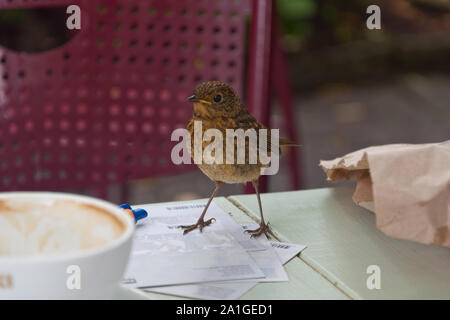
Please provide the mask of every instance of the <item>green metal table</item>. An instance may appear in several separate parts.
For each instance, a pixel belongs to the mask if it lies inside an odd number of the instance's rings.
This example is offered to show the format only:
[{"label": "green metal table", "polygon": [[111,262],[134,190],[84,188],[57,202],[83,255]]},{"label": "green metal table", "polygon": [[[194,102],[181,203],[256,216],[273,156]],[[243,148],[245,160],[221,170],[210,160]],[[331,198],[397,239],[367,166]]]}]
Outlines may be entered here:
[{"label": "green metal table", "polygon": [[[375,214],[354,204],[352,200],[353,187],[340,187],[276,193],[262,194],[262,200],[265,217],[269,223],[277,241],[308,245],[306,249],[298,256],[285,265],[289,278],[289,282],[272,283],[260,283],[243,295],[241,299],[450,299],[450,249],[436,246],[420,244],[404,240],[395,239],[385,235],[375,227]],[[220,197],[214,201],[227,212],[239,223],[260,222],[256,195],[240,195],[226,198]],[[182,299],[174,296],[145,292],[149,299]],[[373,287],[373,276],[377,276],[378,286]]]}]

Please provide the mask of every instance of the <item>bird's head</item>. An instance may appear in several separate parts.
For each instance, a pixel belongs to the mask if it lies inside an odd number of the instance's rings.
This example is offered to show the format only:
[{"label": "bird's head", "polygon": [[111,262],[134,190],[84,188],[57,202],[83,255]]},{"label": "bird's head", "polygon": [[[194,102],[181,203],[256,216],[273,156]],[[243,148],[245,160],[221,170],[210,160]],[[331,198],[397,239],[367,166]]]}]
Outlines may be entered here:
[{"label": "bird's head", "polygon": [[239,97],[233,88],[227,84],[219,81],[210,81],[199,84],[194,90],[194,95],[188,98],[189,101],[194,103],[194,113],[198,116],[207,116],[212,117],[221,116],[225,116],[229,117],[238,114],[242,107]]}]

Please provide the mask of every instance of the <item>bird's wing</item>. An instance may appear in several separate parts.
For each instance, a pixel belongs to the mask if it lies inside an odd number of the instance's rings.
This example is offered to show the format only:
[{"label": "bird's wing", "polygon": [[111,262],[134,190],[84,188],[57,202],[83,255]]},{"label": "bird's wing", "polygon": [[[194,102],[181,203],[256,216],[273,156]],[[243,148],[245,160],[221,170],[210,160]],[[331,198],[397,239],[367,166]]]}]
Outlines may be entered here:
[{"label": "bird's wing", "polygon": [[[254,116],[249,113],[247,109],[243,109],[238,116],[234,119],[236,127],[244,130],[253,129],[256,131],[257,139],[257,144],[256,149],[252,150],[250,146],[249,150],[256,153],[258,149],[258,160],[259,158],[259,151],[266,151],[268,156],[272,155],[271,154],[271,131],[265,126],[256,120]],[[259,131],[264,128],[266,131],[266,135]],[[266,145],[266,148],[262,147]],[[263,139],[259,138],[263,137]]]},{"label": "bird's wing", "polygon": [[[246,110],[244,111],[246,112],[242,112],[238,118],[239,123],[239,127],[245,129],[254,128],[255,130],[264,129],[268,129],[268,146],[270,147],[271,136],[271,132],[267,127],[260,123]],[[285,138],[279,137],[279,146],[301,146],[295,142],[291,141],[290,140]]]}]

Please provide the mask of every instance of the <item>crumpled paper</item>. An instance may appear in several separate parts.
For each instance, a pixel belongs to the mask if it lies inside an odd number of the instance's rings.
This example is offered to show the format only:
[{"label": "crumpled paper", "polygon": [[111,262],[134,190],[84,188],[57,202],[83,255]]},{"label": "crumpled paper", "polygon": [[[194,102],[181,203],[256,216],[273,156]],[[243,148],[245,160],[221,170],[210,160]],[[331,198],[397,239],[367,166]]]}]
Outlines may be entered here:
[{"label": "crumpled paper", "polygon": [[329,181],[334,182],[343,179],[352,179],[358,181],[353,197],[355,203],[372,211],[376,214],[376,225],[381,231],[390,236],[428,244],[432,244],[450,247],[450,140],[442,143],[418,144],[397,144],[369,147],[329,161],[320,160],[320,165],[325,172]]}]

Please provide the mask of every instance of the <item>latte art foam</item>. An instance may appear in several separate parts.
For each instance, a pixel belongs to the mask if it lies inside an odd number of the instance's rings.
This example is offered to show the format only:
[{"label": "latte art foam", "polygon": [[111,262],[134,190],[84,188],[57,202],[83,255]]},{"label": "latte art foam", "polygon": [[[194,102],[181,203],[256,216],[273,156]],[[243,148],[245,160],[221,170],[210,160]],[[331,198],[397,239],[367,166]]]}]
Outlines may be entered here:
[{"label": "latte art foam", "polygon": [[96,206],[70,200],[36,201],[13,199],[15,200],[0,200],[0,256],[12,256],[66,253],[100,247],[117,238],[125,231],[125,226],[121,221],[104,209]]}]

